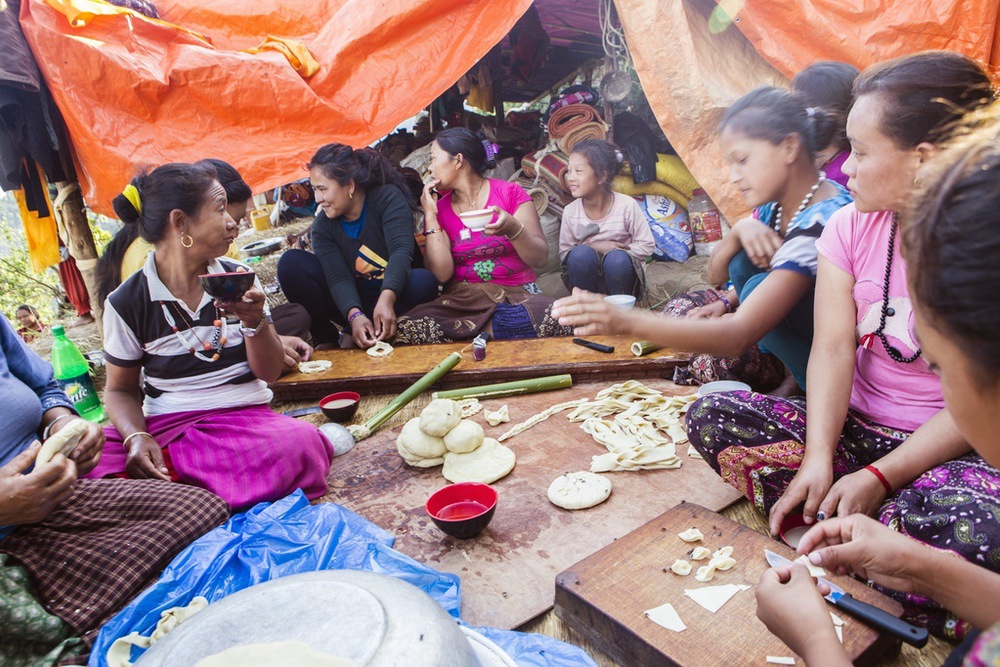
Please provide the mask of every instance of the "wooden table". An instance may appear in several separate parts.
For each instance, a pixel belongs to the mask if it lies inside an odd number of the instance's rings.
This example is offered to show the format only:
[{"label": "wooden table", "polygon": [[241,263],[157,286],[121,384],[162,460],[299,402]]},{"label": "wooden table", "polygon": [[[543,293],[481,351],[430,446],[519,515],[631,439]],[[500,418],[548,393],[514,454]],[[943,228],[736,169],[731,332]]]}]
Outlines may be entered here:
[{"label": "wooden table", "polygon": [[[574,382],[612,382],[620,380],[670,377],[674,367],[686,362],[689,356],[665,348],[641,357],[634,356],[629,348],[634,339],[620,336],[591,336],[588,340],[614,346],[615,352],[606,354],[574,344],[571,338],[546,338],[487,342],[487,359],[474,362],[470,348],[464,353],[462,361],[436,384],[436,389],[465,387],[568,373],[572,375]],[[332,361],[332,368],[321,373],[305,374],[295,371],[284,376],[271,386],[277,400],[318,399],[335,391],[348,390],[362,394],[397,393],[406,388],[450,354],[468,347],[469,342],[396,347],[387,357],[375,358],[358,349],[318,351],[313,354],[314,359]]]},{"label": "wooden table", "polygon": [[[572,512],[552,506],[546,495],[551,480],[566,472],[589,469],[591,456],[606,451],[569,420],[565,411],[507,441],[519,459],[513,473],[493,484],[501,496],[493,522],[479,537],[463,541],[443,535],[425,514],[423,504],[432,492],[447,484],[438,468],[423,470],[411,468],[401,461],[394,445],[398,431],[378,433],[335,460],[331,478],[331,491],[323,500],[340,503],[396,535],[395,549],[439,570],[457,574],[462,578],[463,619],[474,624],[511,629],[546,611],[553,604],[555,577],[561,570],[604,547],[686,499],[719,510],[739,497],[738,493],[722,481],[703,460],[687,458],[685,445],[677,447],[684,466],[676,470],[609,473],[614,486],[610,500],[592,509]],[[570,389],[486,402],[486,408],[494,409],[507,402],[512,422],[495,428],[485,425],[482,413],[473,418],[484,424],[487,435],[495,437],[515,424],[558,402],[593,396],[608,383],[577,385]],[[671,396],[692,391],[661,379],[645,382]]]}]

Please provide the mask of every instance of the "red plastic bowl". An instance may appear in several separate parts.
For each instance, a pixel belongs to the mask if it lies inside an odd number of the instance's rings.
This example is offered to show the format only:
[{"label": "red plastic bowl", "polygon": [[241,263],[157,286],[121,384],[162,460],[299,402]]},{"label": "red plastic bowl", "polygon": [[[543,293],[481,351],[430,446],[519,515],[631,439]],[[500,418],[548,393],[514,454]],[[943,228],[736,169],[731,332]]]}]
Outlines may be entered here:
[{"label": "red plastic bowl", "polygon": [[[341,422],[349,421],[354,415],[358,408],[360,397],[359,393],[348,391],[341,391],[326,396],[320,400],[319,405],[324,415],[332,421]],[[336,401],[350,401],[349,405],[346,403],[337,407],[329,407],[327,405]]]},{"label": "red plastic bowl", "polygon": [[[796,549],[801,538],[807,530],[812,527],[805,523],[803,515],[799,514],[792,514],[785,517],[779,529],[779,534],[782,540],[789,546]],[[795,530],[804,527],[806,530]]]},{"label": "red plastic bowl", "polygon": [[477,535],[492,521],[498,501],[498,492],[489,485],[476,482],[463,482],[444,487],[431,495],[425,503],[425,509],[434,522],[443,532],[456,538],[467,539]]}]

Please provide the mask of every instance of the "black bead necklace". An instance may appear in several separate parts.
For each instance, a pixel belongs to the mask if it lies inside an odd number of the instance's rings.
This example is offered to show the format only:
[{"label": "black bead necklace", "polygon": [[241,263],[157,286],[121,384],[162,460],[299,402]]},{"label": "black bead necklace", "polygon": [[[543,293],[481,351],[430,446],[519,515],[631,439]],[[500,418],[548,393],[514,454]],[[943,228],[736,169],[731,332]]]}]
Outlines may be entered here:
[{"label": "black bead necklace", "polygon": [[881,310],[880,325],[874,332],[867,334],[861,338],[861,346],[870,350],[876,338],[880,339],[883,346],[890,358],[899,363],[912,363],[920,357],[922,352],[919,348],[913,355],[906,357],[896,348],[889,344],[884,333],[887,317],[893,317],[895,313],[894,309],[889,306],[889,289],[891,272],[893,260],[895,240],[898,228],[898,213],[894,212],[891,227],[883,290],[883,297]]}]

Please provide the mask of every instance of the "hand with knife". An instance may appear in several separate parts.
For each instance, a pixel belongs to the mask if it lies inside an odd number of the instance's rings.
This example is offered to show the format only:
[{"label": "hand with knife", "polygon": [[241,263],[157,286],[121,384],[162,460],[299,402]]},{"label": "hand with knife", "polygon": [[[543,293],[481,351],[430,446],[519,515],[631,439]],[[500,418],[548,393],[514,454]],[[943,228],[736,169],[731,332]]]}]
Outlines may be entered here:
[{"label": "hand with knife", "polygon": [[847,666],[852,664],[837,636],[822,595],[830,591],[823,585],[818,586],[804,565],[797,564],[791,567],[772,567],[764,572],[756,588],[757,615],[770,631],[783,641],[810,666],[821,664],[825,666]]}]

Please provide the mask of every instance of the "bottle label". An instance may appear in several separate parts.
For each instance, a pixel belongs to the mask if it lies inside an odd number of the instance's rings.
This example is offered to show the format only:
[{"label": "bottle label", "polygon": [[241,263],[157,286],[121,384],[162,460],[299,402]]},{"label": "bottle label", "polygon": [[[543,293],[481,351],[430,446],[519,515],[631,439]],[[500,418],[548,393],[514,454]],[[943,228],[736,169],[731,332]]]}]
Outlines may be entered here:
[{"label": "bottle label", "polygon": [[67,395],[79,414],[83,415],[93,410],[101,408],[101,403],[92,379],[88,372],[76,377],[57,381]]},{"label": "bottle label", "polygon": [[689,213],[693,241],[698,244],[715,242],[722,239],[721,217],[717,210],[709,210]]}]

